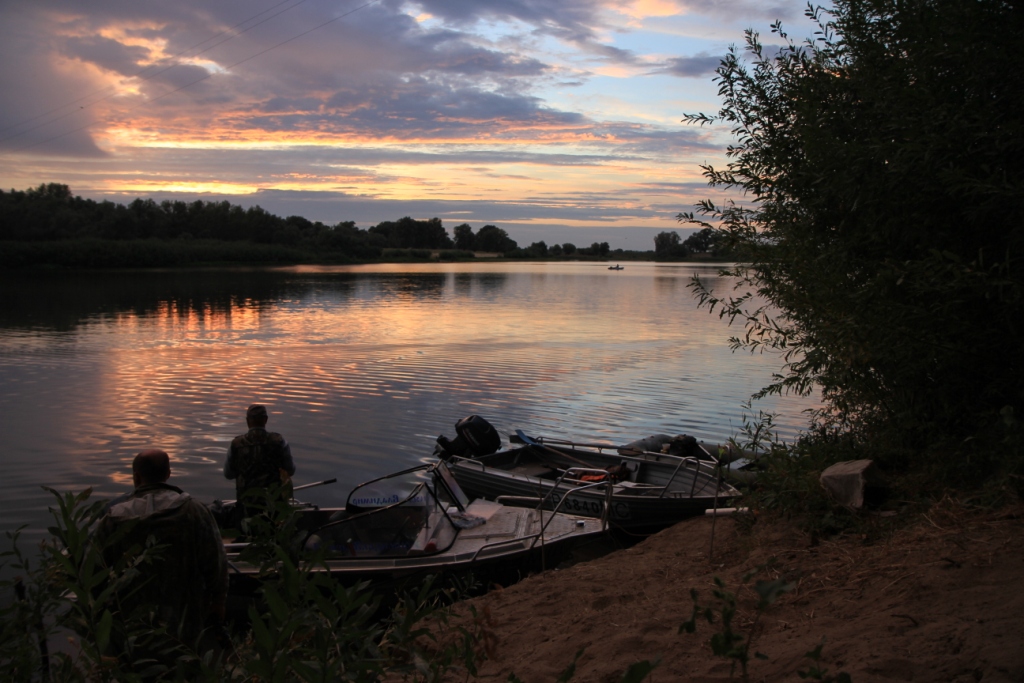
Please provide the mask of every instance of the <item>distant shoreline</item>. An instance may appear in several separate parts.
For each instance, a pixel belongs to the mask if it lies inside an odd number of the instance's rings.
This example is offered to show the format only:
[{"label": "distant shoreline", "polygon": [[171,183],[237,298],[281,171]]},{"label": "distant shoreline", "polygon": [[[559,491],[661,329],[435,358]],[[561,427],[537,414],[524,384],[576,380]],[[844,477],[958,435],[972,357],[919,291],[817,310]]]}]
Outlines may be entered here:
[{"label": "distant shoreline", "polygon": [[3,248],[0,252],[0,269],[9,271],[32,270],[106,270],[180,268],[267,267],[314,265],[322,266],[380,264],[458,262],[564,262],[625,263],[643,261],[693,263],[727,263],[729,259],[718,259],[706,254],[696,254],[684,257],[658,258],[653,251],[637,251],[615,250],[605,255],[567,255],[531,257],[518,254],[507,256],[500,253],[429,249],[385,249],[379,258],[355,258],[343,252],[326,252],[314,253],[309,250],[281,245],[209,240],[107,240],[85,239],[42,241],[2,241]]}]

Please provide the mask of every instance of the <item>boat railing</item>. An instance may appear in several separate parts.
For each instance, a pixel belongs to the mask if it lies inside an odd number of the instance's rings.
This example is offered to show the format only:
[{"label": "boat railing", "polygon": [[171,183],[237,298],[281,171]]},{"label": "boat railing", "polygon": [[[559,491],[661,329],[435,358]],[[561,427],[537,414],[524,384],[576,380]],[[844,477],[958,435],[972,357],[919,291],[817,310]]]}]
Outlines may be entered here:
[{"label": "boat railing", "polygon": [[[570,449],[581,448],[593,449],[603,454],[604,450],[614,450],[619,455],[625,458],[634,458],[642,462],[645,458],[636,458],[636,455],[654,457],[659,460],[665,459],[670,460],[678,458],[690,458],[694,456],[683,456],[663,452],[631,450],[635,455],[620,452],[621,446],[610,444],[574,442],[575,441],[543,437],[537,437],[536,441],[543,445],[552,445],[569,447]],[[720,467],[722,463],[719,457],[715,455],[702,443],[698,442],[697,446],[708,456],[708,462],[710,467]]]},{"label": "boat railing", "polygon": [[[601,520],[602,524],[602,530],[606,529],[608,524],[608,516],[611,504],[611,499],[613,490],[611,478],[606,471],[595,469],[591,472],[605,474],[608,479],[574,487],[571,492],[567,492],[561,495],[557,502],[553,504],[552,514],[547,523],[542,526],[541,534],[566,502],[571,494],[581,491],[605,486],[605,498],[602,502]],[[556,482],[555,484],[541,500],[538,510],[542,509],[549,498],[558,493],[558,485],[562,483],[568,473],[567,470]],[[572,468],[580,471],[587,468]]]},{"label": "boat railing", "polygon": [[517,543],[524,544],[532,539],[530,546],[532,550],[540,540],[543,546],[544,531],[546,527],[554,517],[553,513],[546,524],[542,527],[541,531],[528,535],[511,539],[506,539],[485,544],[476,550],[473,555],[471,562],[476,561],[482,551],[495,547]]},{"label": "boat railing", "polygon": [[[506,539],[485,544],[476,550],[471,561],[475,561],[484,550],[504,545],[519,543],[525,543],[532,539],[530,550],[537,546],[538,540],[543,546],[546,529],[556,517],[567,496],[563,496],[549,515],[547,521],[543,521],[543,505],[548,496],[531,499],[541,501],[539,506],[533,510],[540,515],[542,522],[541,529],[536,533],[512,539]],[[602,531],[607,530],[607,516],[609,505],[607,499],[603,503],[603,510],[601,518]],[[502,502],[507,499],[532,500],[528,497],[520,496],[499,496],[496,502]],[[589,484],[582,488],[590,488],[602,485],[603,481],[593,484]]]},{"label": "boat railing", "polygon": [[[700,472],[700,459],[689,457],[682,457],[674,470],[668,482],[665,486],[659,498],[664,498],[676,476],[687,462],[692,462],[696,463],[696,471]],[[689,496],[692,498],[695,492],[698,477],[694,475]]]}]

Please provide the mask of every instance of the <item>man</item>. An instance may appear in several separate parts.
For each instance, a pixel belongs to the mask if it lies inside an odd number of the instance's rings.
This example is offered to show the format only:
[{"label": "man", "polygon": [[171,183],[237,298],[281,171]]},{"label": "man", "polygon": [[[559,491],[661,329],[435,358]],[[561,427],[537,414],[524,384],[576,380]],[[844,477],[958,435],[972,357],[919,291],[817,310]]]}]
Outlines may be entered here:
[{"label": "man", "polygon": [[266,431],[268,413],[264,405],[254,404],[247,409],[246,422],[249,429],[247,433],[234,438],[229,447],[223,475],[228,479],[234,479],[236,483],[236,495],[240,506],[244,499],[275,484],[286,484],[295,473],[295,469],[289,444],[279,433]]},{"label": "man", "polygon": [[205,626],[223,623],[228,580],[226,555],[217,524],[206,507],[178,488],[166,483],[170,475],[169,455],[163,450],[143,450],[135,456],[132,466],[134,490],[126,499],[112,505],[100,523],[96,538],[107,566],[127,571],[142,552],[151,553],[151,559],[139,565],[140,575],[119,598],[123,618],[142,618],[166,627],[189,646],[196,646]]}]

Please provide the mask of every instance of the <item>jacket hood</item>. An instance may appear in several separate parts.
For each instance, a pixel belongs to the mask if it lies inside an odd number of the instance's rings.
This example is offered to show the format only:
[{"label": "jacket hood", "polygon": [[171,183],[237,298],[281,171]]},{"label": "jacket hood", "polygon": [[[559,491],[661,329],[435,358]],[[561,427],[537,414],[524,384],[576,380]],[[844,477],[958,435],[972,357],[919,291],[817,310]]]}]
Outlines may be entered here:
[{"label": "jacket hood", "polygon": [[112,507],[108,513],[110,517],[116,520],[143,519],[153,516],[173,511],[181,507],[191,499],[190,495],[174,487],[163,487],[159,488],[137,490],[133,497]]}]

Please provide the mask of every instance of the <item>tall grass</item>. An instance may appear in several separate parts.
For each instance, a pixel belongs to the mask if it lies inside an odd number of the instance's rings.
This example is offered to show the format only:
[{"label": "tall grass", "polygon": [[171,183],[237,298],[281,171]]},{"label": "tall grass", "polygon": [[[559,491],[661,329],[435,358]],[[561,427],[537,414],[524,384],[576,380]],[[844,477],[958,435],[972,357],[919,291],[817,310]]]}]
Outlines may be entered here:
[{"label": "tall grass", "polygon": [[[456,636],[431,640],[447,632],[447,609],[458,592],[430,580],[390,598],[387,607],[367,584],[343,585],[318,569],[324,558],[297,556],[295,513],[286,506],[254,520],[254,539],[243,559],[261,566],[259,589],[226,624],[211,624],[197,644],[181,640],[170,626],[150,618],[149,610],[127,610],[122,599],[146,582],[152,563],[171,560],[160,546],[148,544],[114,567],[103,562],[103,544],[117,540],[96,542],[91,531],[104,513],[105,501],[91,500],[91,490],[62,494],[51,490],[57,503],[51,509],[55,523],[39,554],[26,552],[19,545],[20,532],[7,532],[13,548],[0,557],[5,575],[18,571],[19,577],[0,582],[0,590],[10,591],[17,598],[0,608],[0,666],[4,680],[77,682],[188,681],[292,682],[375,681],[391,674],[412,681],[437,681],[448,674],[474,672],[487,653],[480,635],[486,627],[457,630]],[[429,618],[434,627],[430,634],[419,625]]]}]

